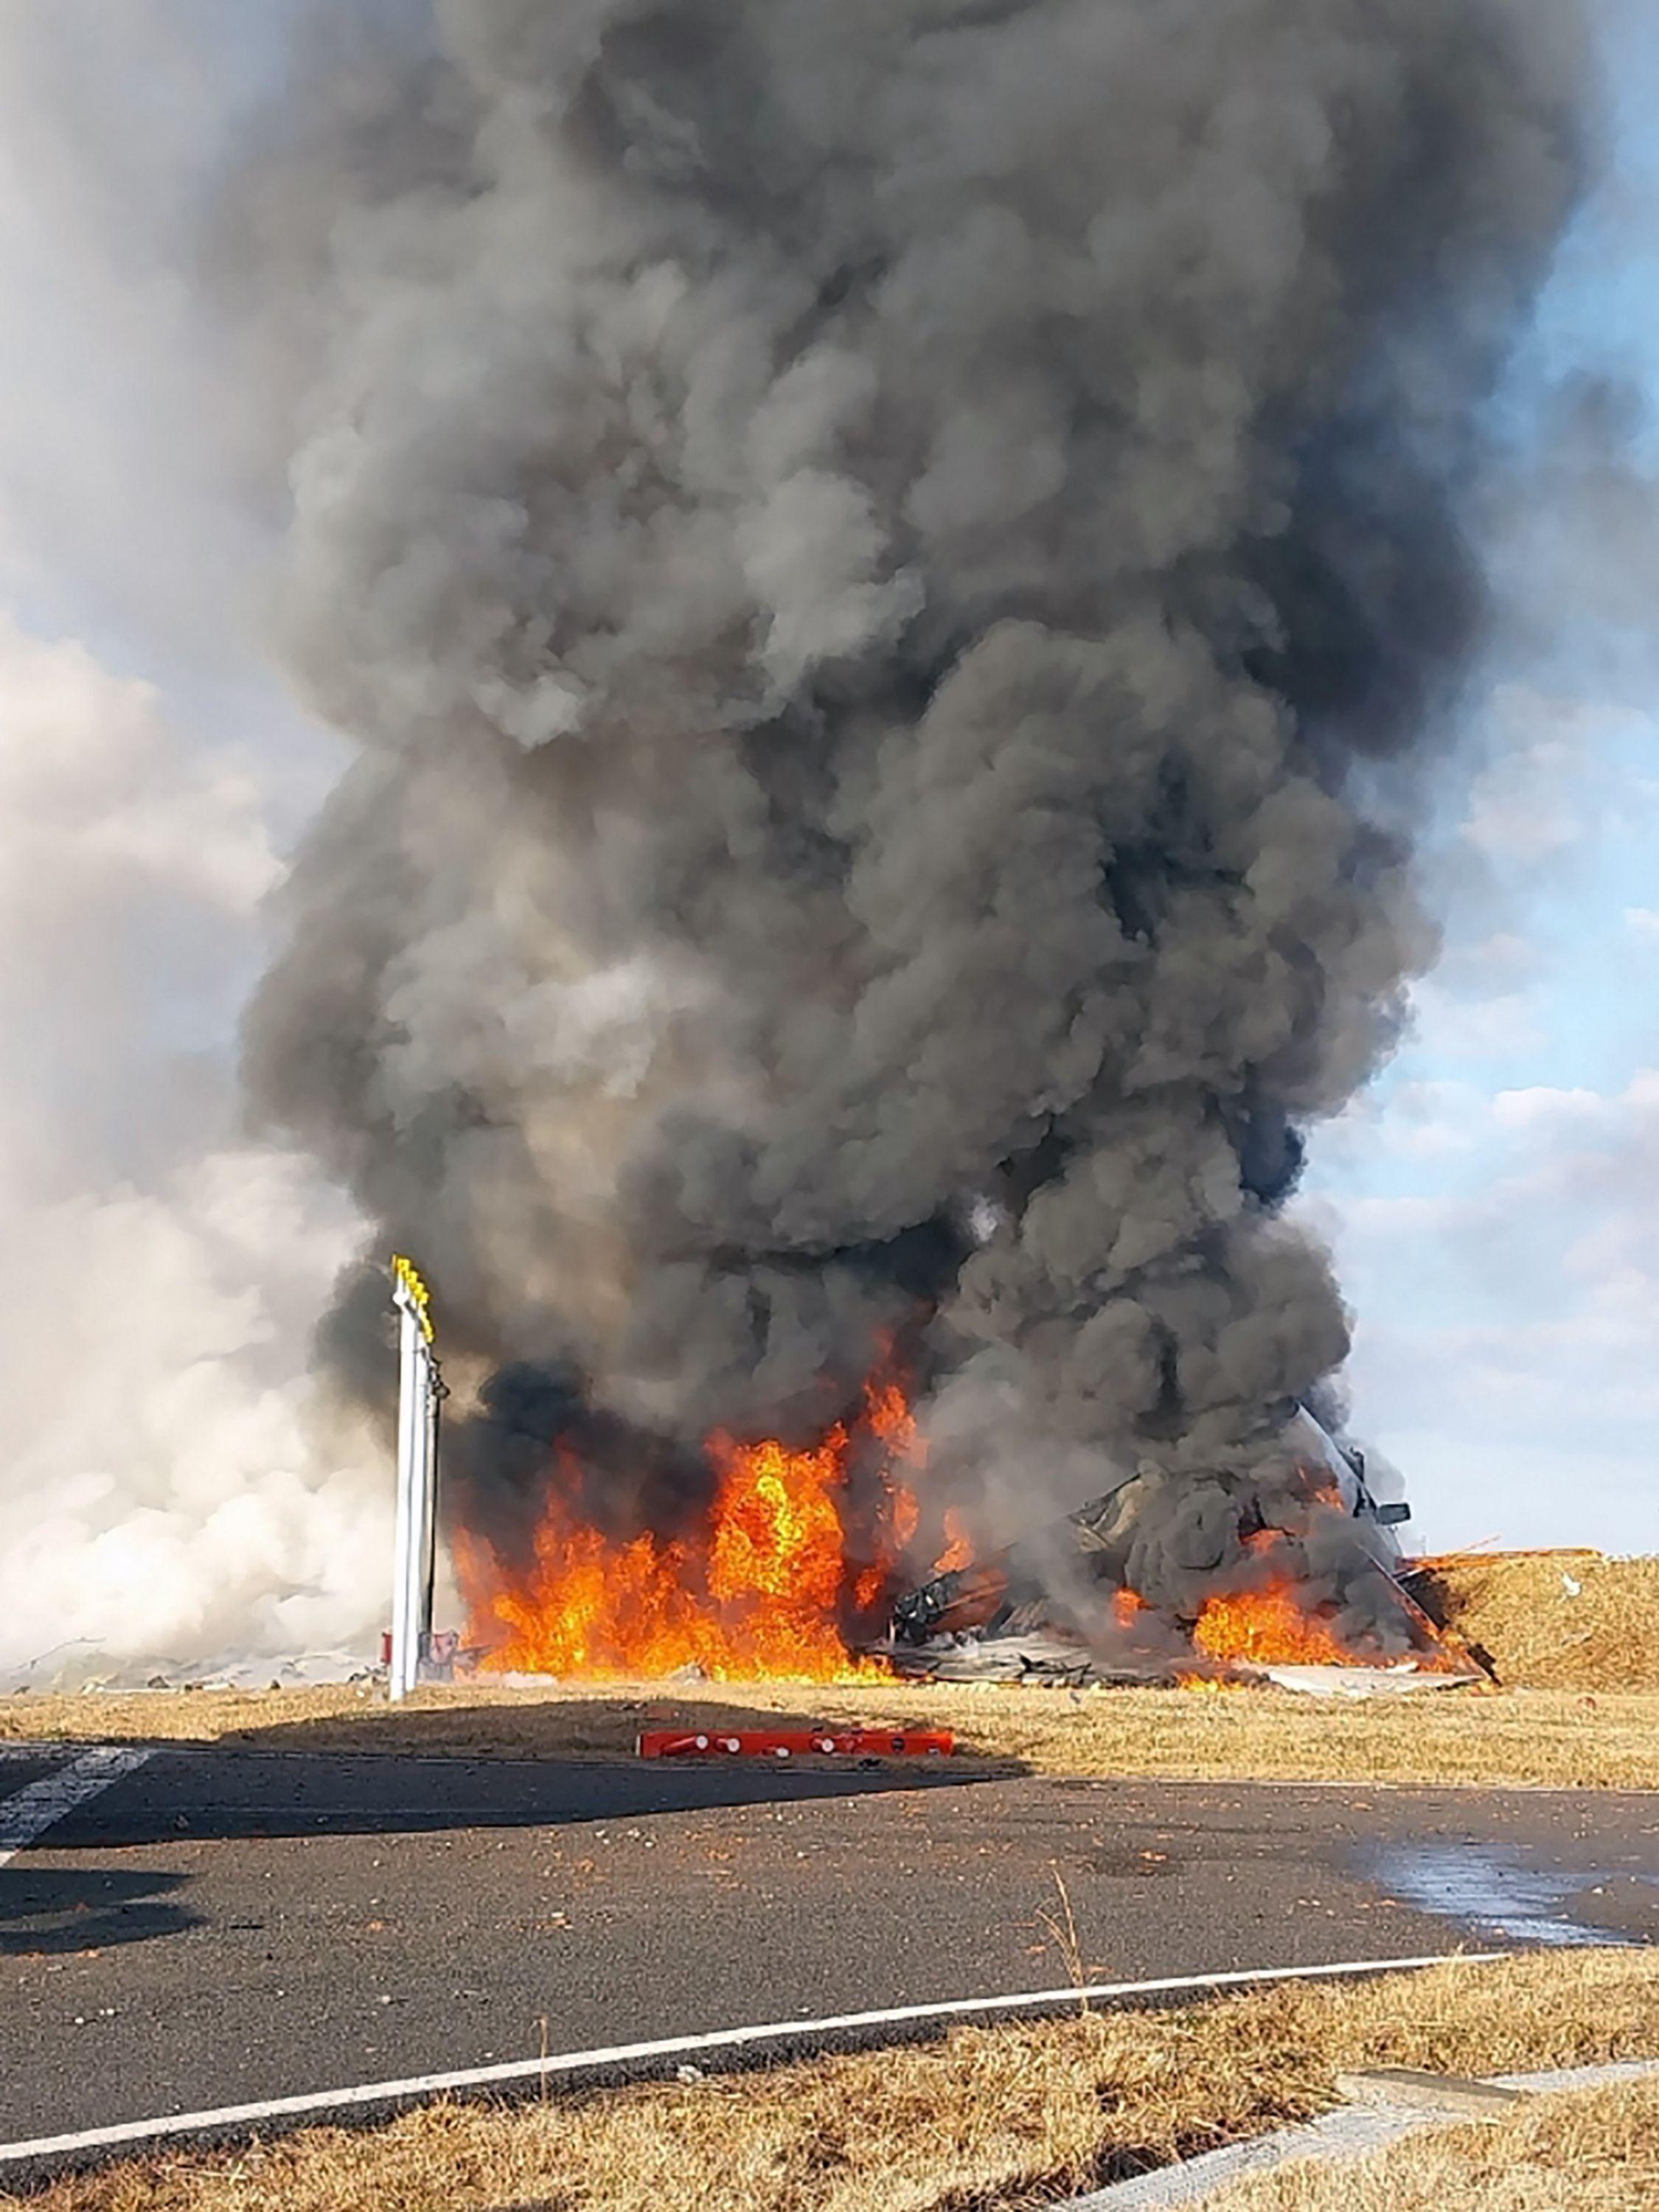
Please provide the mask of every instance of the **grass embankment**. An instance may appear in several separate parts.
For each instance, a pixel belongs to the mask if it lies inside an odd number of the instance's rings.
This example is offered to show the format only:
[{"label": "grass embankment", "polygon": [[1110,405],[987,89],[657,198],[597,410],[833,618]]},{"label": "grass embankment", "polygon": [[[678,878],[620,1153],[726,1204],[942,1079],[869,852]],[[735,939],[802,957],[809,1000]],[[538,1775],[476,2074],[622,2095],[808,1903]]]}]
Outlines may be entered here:
[{"label": "grass embankment", "polygon": [[698,2203],[737,2212],[1010,2212],[1313,2115],[1338,2101],[1334,2076],[1342,2068],[1389,2063],[1478,2075],[1659,2054],[1659,1957],[1643,1952],[1598,1951],[1527,1958],[1346,1985],[1292,1985],[1163,2013],[1114,2012],[953,2033],[939,2043],[518,2106],[439,2105],[363,2133],[319,2128],[250,2148],[135,2161],[58,2184],[27,2201],[33,2212],[473,2212],[507,2206],[552,2212],[643,2212]]},{"label": "grass embankment", "polygon": [[1504,1682],[1531,1687],[1589,1691],[1659,1691],[1659,1558],[1613,1559],[1589,1552],[1460,1557],[1442,1561],[1430,1587],[1443,1619],[1468,1641],[1480,1645],[1492,1656]]},{"label": "grass embankment", "polygon": [[1338,2166],[1301,2162],[1205,2197],[1197,2212],[1636,2212],[1659,2206],[1659,2082],[1647,2081],[1590,2093],[1573,2093],[1538,2100],[1498,2125],[1471,2126],[1416,2136],[1389,2151]]},{"label": "grass embankment", "polygon": [[639,1686],[569,1691],[426,1688],[395,1709],[379,1692],[356,1689],[26,1696],[0,1701],[0,1739],[217,1741],[252,1748],[591,1759],[629,1757],[641,1725],[733,1727],[795,1720],[953,1728],[960,1762],[1060,1776],[1124,1776],[1327,1782],[1650,1788],[1659,1786],[1659,1693],[1583,1696],[1559,1692],[1456,1690],[1339,1705],[1283,1692],[1200,1694],[1174,1690],[1060,1691],[877,1685],[831,1689],[773,1686]]}]

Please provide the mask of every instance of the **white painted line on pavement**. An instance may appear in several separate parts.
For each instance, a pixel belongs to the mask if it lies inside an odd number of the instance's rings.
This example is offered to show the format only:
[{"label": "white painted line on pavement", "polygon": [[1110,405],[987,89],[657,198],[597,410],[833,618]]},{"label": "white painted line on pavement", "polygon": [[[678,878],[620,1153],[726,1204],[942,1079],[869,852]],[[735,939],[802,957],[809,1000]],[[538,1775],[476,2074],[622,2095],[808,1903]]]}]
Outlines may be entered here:
[{"label": "white painted line on pavement", "polygon": [[1492,1963],[1508,1954],[1457,1954],[1242,1970],[949,2001],[819,2019],[776,2022],[671,2039],[610,2046],[149,2119],[0,2145],[0,2164],[148,2142],[163,2137],[245,2126],[273,2118],[287,2118],[565,2075],[801,2039],[811,2039],[853,2031],[1025,2010],[1054,2010],[1085,2001],[1109,2001],[1303,1980],[1358,1977],[1438,1966]]},{"label": "white painted line on pavement", "polygon": [[152,1754],[148,1748],[100,1747],[88,1750],[66,1765],[40,1778],[0,1802],[0,1867],[75,1808],[143,1765]]}]

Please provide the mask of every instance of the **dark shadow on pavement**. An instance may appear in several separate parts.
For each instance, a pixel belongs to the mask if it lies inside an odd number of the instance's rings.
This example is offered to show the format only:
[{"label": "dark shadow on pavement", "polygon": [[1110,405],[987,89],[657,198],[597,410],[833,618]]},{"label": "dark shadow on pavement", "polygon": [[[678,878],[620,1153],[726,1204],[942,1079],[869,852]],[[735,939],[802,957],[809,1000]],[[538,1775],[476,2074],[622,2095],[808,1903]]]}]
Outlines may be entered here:
[{"label": "dark shadow on pavement", "polygon": [[[410,1834],[482,1828],[556,1828],[717,1808],[922,1791],[1011,1778],[1026,1771],[1018,1761],[971,1762],[934,1757],[638,1759],[623,1748],[635,1724],[679,1725],[684,1711],[659,1722],[659,1705],[620,1727],[617,1699],[563,1701],[558,1707],[559,1748],[539,1753],[522,1740],[522,1724],[538,1708],[465,1707],[325,1717],[240,1731],[212,1745],[159,1744],[145,1766],[67,1816],[51,1833],[54,1850],[171,1843],[331,1835]],[[695,1714],[689,1724],[708,1730],[807,1725],[792,1716],[723,1704]],[[467,1755],[465,1746],[489,1740],[495,1712],[504,1711],[501,1751]]]},{"label": "dark shadow on pavement", "polygon": [[0,1954],[24,1959],[82,1954],[183,1932],[201,1923],[201,1917],[178,1901],[178,1892],[188,1886],[190,1876],[151,1871],[112,1873],[89,1869],[33,1869],[26,1858],[0,1872]]},{"label": "dark shadow on pavement", "polygon": [[[391,1709],[380,1698],[358,1709],[241,1729],[215,1739],[222,1746],[271,1750],[613,1762],[634,1758],[637,1735],[647,1728],[705,1731],[847,1729],[851,1723],[737,1698],[678,1698],[666,1685],[661,1690],[600,1692],[586,1696],[495,1704],[470,1702],[458,1691],[453,1702],[408,1704]],[[959,1749],[945,1765],[953,1769],[968,1765],[1010,1775],[1025,1771],[1019,1761]],[[913,1758],[880,1762],[905,1771],[942,1763]],[[888,1713],[867,1724],[884,1732],[902,1733],[904,1724]],[[782,1771],[832,1763],[822,1760],[758,1761]],[[913,1723],[921,1729],[938,1725],[917,1716]]]}]

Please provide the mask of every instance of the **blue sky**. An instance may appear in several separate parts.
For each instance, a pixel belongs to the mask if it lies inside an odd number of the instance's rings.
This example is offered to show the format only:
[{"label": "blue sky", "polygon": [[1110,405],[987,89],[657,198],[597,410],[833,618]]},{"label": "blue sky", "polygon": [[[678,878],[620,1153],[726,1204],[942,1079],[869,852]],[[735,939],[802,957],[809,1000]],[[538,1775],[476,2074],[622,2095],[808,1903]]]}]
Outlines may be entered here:
[{"label": "blue sky", "polygon": [[[1616,132],[1609,168],[1576,225],[1494,412],[1523,468],[1545,459],[1536,493],[1507,513],[1489,550],[1501,598],[1494,647],[1469,699],[1460,757],[1443,782],[1425,872],[1446,934],[1442,963],[1417,991],[1413,1032],[1372,1090],[1315,1141],[1304,1206],[1334,1246],[1358,1328],[1349,1386],[1355,1425],[1401,1468],[1428,1544],[1589,1542],[1650,1551],[1659,1539],[1659,750],[1653,645],[1659,613],[1659,535],[1652,523],[1659,453],[1659,26],[1634,8],[1607,11]],[[1633,482],[1626,478],[1611,518],[1547,466],[1562,383],[1583,372],[1617,380],[1640,404]]]}]

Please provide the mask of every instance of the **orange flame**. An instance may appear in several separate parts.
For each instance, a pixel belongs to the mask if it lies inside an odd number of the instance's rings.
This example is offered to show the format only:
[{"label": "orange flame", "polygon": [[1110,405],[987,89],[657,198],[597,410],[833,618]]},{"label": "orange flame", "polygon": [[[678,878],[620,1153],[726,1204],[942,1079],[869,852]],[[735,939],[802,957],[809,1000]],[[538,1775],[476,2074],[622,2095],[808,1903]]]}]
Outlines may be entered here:
[{"label": "orange flame", "polygon": [[[1198,1654],[1214,1661],[1259,1665],[1329,1665],[1375,1667],[1389,1663],[1386,1655],[1377,1650],[1354,1649],[1342,1643],[1324,1608],[1282,1564],[1256,1589],[1212,1596],[1203,1604],[1191,1636]],[[1453,1670],[1468,1659],[1405,1591],[1395,1586],[1400,1627],[1409,1640],[1413,1662],[1421,1669]],[[1281,1531],[1264,1528],[1246,1539],[1246,1549],[1267,1561],[1285,1541]],[[1340,1504],[1334,1493],[1321,1493],[1317,1501]]]},{"label": "orange flame", "polygon": [[1356,1656],[1343,1646],[1325,1621],[1301,1607],[1290,1579],[1277,1579],[1258,1589],[1212,1596],[1205,1602],[1193,1632],[1192,1641],[1200,1655],[1216,1661],[1240,1661],[1259,1664],[1352,1664]]},{"label": "orange flame", "polygon": [[865,1419],[870,1429],[889,1446],[894,1455],[919,1466],[926,1464],[926,1453],[907,1399],[900,1384],[890,1376],[876,1376],[866,1382],[865,1389]]},{"label": "orange flame", "polygon": [[933,1572],[939,1574],[960,1571],[971,1564],[973,1558],[973,1545],[962,1516],[956,1508],[946,1508],[943,1519],[943,1528],[946,1541],[933,1565]]},{"label": "orange flame", "polygon": [[693,1666],[714,1680],[883,1679],[887,1670],[850,1652],[843,1623],[877,1603],[920,1516],[915,1496],[893,1469],[898,1458],[921,1463],[914,1421],[898,1385],[881,1380],[867,1387],[862,1426],[880,1441],[884,1456],[875,1482],[874,1524],[860,1549],[875,1553],[856,1574],[848,1561],[845,1515],[849,1431],[839,1424],[815,1448],[793,1452],[775,1438],[747,1445],[717,1433],[707,1447],[720,1479],[705,1531],[675,1540],[647,1531],[623,1544],[610,1542],[556,1496],[536,1533],[534,1565],[515,1571],[482,1540],[462,1533],[453,1547],[458,1576],[469,1604],[471,1642],[488,1649],[488,1668],[586,1679],[649,1679]]}]

